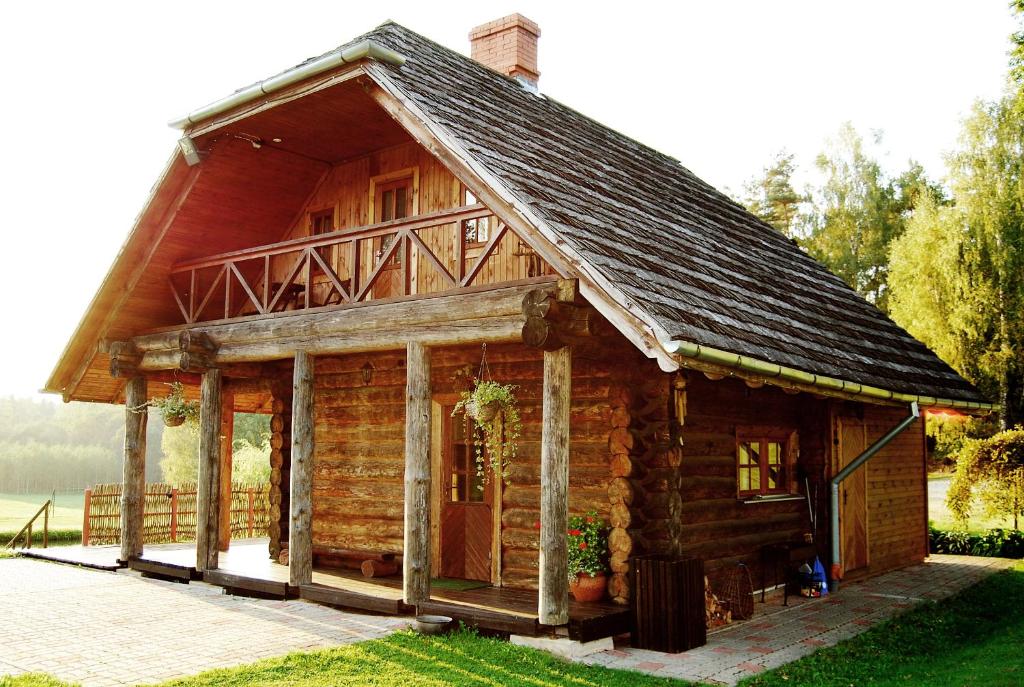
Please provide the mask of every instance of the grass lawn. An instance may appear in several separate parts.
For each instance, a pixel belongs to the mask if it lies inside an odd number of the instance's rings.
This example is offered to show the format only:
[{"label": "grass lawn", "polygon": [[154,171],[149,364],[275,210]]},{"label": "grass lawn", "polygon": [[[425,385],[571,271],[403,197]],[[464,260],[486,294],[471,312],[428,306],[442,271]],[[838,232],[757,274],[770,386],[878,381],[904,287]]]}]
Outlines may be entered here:
[{"label": "grass lawn", "polygon": [[[944,602],[925,605],[835,647],[822,649],[799,661],[744,681],[743,687],[872,685],[878,687],[916,685],[943,687],[1024,685],[1024,588],[1024,561],[1011,571],[1000,573]],[[405,631],[382,639],[329,650],[295,654],[232,669],[210,671],[187,679],[163,683],[162,687],[264,686],[315,687],[330,685],[367,685],[381,687],[419,685],[527,685],[534,687],[568,685],[573,687],[683,685],[677,681],[565,662],[547,654],[465,632],[442,638],[427,638]],[[63,684],[45,676],[23,676],[0,680],[0,687],[59,687]]]},{"label": "grass lawn", "polygon": [[[19,531],[50,497],[50,494],[20,494],[0,493],[0,531]],[[55,502],[55,510],[51,514],[50,525],[51,529],[81,529],[83,518],[84,493],[72,493],[70,494],[57,494]],[[42,524],[40,519],[39,524],[40,529]]]}]

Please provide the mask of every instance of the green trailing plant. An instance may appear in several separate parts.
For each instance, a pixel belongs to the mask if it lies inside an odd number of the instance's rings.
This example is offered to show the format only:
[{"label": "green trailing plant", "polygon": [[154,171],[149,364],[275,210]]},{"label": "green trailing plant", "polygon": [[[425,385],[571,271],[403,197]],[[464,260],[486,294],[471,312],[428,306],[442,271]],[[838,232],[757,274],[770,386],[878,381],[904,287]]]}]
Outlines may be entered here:
[{"label": "green trailing plant", "polygon": [[947,497],[947,505],[955,517],[965,524],[970,517],[975,499],[980,500],[988,515],[1011,516],[1014,520],[1014,529],[1018,529],[1018,518],[1024,511],[1024,428],[1018,426],[985,439],[964,441],[957,463],[957,470],[951,482]]},{"label": "green trailing plant", "polygon": [[170,385],[170,392],[165,396],[151,399],[149,405],[158,410],[168,426],[180,425],[183,421],[193,425],[199,424],[200,405],[198,401],[190,401],[185,398],[183,384],[173,381]]},{"label": "green trailing plant", "polygon": [[569,519],[567,532],[568,544],[568,571],[570,581],[580,574],[585,573],[593,577],[606,572],[607,568],[606,562],[608,553],[607,542],[607,528],[605,522],[592,510],[584,515],[574,516]]},{"label": "green trailing plant", "polygon": [[512,384],[502,384],[489,380],[476,379],[471,390],[463,392],[452,413],[453,417],[462,414],[472,420],[477,474],[486,481],[488,466],[500,479],[505,479],[511,461],[515,459],[522,427],[515,391],[518,387]]}]

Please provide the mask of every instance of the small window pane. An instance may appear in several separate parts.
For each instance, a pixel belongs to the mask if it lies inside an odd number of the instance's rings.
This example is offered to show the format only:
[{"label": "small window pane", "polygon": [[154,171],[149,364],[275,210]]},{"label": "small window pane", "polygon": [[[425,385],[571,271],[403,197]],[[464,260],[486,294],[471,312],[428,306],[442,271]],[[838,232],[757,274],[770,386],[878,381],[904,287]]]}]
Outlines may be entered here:
[{"label": "small window pane", "polygon": [[477,203],[477,200],[474,194],[467,188],[465,191],[465,205],[470,206],[468,205],[473,205]]},{"label": "small window pane", "polygon": [[739,464],[742,466],[750,465],[749,446],[747,443],[740,443],[739,446]]},{"label": "small window pane", "polygon": [[394,218],[397,219],[405,218],[408,214],[407,209],[407,191],[406,187],[402,186],[395,189],[395,203]]},{"label": "small window pane", "polygon": [[741,468],[739,472],[739,488],[741,492],[746,492],[751,490],[750,482],[750,474],[749,470]]},{"label": "small window pane", "polygon": [[381,221],[389,221],[394,219],[394,192],[391,190],[382,191],[381,210]]},{"label": "small window pane", "polygon": [[761,446],[760,442],[751,442],[749,445],[749,460],[751,465],[760,465],[760,456]]},{"label": "small window pane", "polygon": [[757,491],[761,489],[760,470],[758,469],[750,470],[750,479],[751,485],[750,489],[753,491]]}]

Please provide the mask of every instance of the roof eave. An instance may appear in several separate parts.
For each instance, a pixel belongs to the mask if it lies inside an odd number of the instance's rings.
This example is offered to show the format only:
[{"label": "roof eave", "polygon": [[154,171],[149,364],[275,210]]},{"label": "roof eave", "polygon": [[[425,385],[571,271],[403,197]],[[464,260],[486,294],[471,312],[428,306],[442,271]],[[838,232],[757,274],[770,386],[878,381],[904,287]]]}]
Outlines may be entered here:
[{"label": "roof eave", "polygon": [[952,409],[969,412],[985,413],[999,410],[999,406],[991,403],[959,399],[935,397],[895,391],[812,373],[746,356],[686,341],[672,340],[661,343],[667,352],[683,361],[695,360],[743,372],[774,385],[799,389],[814,389],[825,395],[860,398],[867,402],[916,403],[923,407]]},{"label": "roof eave", "polygon": [[348,48],[336,50],[269,78],[237,91],[226,97],[208,104],[168,123],[171,128],[183,130],[200,122],[211,118],[280,90],[304,80],[344,65],[353,63],[366,59],[372,59],[400,67],[405,63],[406,57],[372,40],[364,40]]}]

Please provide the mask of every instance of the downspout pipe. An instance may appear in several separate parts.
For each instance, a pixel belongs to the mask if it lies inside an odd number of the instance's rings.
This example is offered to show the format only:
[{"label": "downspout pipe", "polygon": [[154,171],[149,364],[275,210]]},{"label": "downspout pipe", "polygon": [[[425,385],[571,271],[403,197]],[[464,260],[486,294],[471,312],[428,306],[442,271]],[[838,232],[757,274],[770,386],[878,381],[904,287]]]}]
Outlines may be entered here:
[{"label": "downspout pipe", "polygon": [[835,475],[830,482],[830,504],[832,579],[831,590],[838,589],[841,570],[839,499],[839,485],[918,419],[920,415],[917,401],[910,403],[910,414],[883,436],[865,450]]}]

